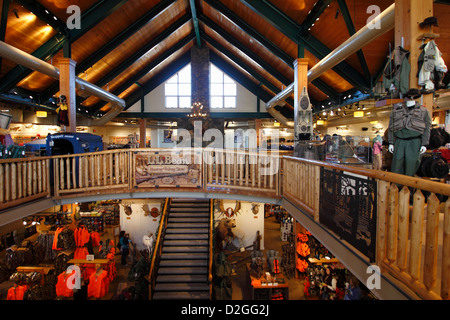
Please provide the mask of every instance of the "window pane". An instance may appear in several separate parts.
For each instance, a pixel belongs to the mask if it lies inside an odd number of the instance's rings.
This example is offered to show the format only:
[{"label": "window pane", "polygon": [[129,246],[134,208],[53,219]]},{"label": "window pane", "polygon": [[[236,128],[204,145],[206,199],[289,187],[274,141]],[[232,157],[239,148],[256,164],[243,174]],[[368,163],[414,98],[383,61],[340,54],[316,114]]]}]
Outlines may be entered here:
[{"label": "window pane", "polygon": [[179,76],[175,75],[174,76],[170,78],[170,79],[165,82],[167,83],[177,83],[178,81],[178,77]]},{"label": "window pane", "polygon": [[166,97],[166,108],[177,108],[178,106],[178,99],[175,95],[175,97]]},{"label": "window pane", "polygon": [[188,66],[183,69],[178,73],[179,79],[179,83],[191,83],[191,69],[189,64]]},{"label": "window pane", "polygon": [[191,94],[191,85],[189,84],[180,84],[179,87],[179,95],[182,96],[190,96]]},{"label": "window pane", "polygon": [[213,84],[215,83],[211,84],[211,90],[210,95],[214,96],[223,95],[223,85],[221,84]]},{"label": "window pane", "polygon": [[220,97],[216,97],[212,96],[211,99],[211,108],[223,108],[223,99],[220,95]]},{"label": "window pane", "polygon": [[191,106],[191,97],[189,96],[180,96],[179,99],[179,108],[190,108]]},{"label": "window pane", "polygon": [[168,96],[174,96],[178,95],[178,91],[177,86],[178,88],[177,84],[172,84],[166,83],[165,88],[165,95]]},{"label": "window pane", "polygon": [[218,68],[211,64],[210,72],[211,82],[212,83],[222,83],[223,81],[223,73]]},{"label": "window pane", "polygon": [[224,107],[227,108],[236,108],[236,98],[234,97],[225,97],[224,99],[225,103]]},{"label": "window pane", "polygon": [[224,83],[233,83],[234,85],[234,82],[230,77],[225,74],[224,75]]},{"label": "window pane", "polygon": [[233,82],[233,84],[224,84],[224,95],[227,96],[236,96],[236,86]]}]

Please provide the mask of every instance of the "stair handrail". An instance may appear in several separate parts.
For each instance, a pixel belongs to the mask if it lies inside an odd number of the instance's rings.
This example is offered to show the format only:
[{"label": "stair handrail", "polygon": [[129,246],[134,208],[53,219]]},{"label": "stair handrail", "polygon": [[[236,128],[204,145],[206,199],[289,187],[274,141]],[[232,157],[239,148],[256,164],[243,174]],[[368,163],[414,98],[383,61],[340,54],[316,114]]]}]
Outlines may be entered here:
[{"label": "stair handrail", "polygon": [[208,281],[210,288],[210,300],[212,300],[212,296],[213,278],[212,274],[213,254],[213,235],[214,215],[214,206],[213,199],[210,199],[210,218],[209,239],[209,258],[208,277]]},{"label": "stair handrail", "polygon": [[[156,269],[159,264],[159,259],[161,255],[163,234],[165,231],[167,223],[168,212],[168,208],[171,202],[171,198],[166,198],[164,205],[158,230],[158,233],[155,245],[153,249],[152,258],[148,277],[149,285],[149,299],[152,300],[153,290],[155,286],[156,274],[157,274]],[[155,260],[158,259],[158,261]]]}]

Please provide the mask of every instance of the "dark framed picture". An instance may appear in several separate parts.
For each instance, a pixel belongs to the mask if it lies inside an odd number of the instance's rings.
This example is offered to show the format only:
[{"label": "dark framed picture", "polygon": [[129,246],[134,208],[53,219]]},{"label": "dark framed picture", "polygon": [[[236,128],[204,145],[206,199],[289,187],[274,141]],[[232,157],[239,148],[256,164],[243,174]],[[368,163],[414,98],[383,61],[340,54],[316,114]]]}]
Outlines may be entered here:
[{"label": "dark framed picture", "polygon": [[163,142],[166,143],[171,143],[172,141],[172,130],[164,130],[163,134],[164,134]]}]

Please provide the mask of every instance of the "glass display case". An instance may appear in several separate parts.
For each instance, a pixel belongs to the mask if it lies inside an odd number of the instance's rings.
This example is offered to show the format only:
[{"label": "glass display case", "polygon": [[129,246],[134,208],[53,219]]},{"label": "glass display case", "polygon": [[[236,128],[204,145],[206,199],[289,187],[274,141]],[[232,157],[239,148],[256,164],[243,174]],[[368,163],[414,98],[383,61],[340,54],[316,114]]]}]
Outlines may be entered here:
[{"label": "glass display case", "polygon": [[335,135],[328,138],[325,143],[325,161],[342,164],[361,165],[370,165],[372,162],[372,154],[371,141],[368,136],[345,136]]}]

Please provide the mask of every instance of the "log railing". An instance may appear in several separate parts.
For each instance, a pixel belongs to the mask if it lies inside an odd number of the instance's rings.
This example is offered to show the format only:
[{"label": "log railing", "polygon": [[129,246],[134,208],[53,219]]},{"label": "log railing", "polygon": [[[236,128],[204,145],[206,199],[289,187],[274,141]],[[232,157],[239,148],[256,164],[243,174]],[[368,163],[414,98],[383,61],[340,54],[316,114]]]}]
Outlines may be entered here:
[{"label": "log railing", "polygon": [[52,157],[52,167],[54,190],[54,195],[58,196],[69,193],[74,193],[94,191],[99,189],[124,188],[129,188],[129,180],[131,169],[129,168],[130,162],[130,150],[110,150],[112,151],[95,152],[82,154],[64,155]]},{"label": "log railing", "polygon": [[49,175],[48,176],[50,158],[46,157],[34,158],[9,159],[0,161],[0,210],[1,210],[40,198],[48,196],[50,194]]},{"label": "log railing", "polygon": [[223,149],[204,149],[203,157],[204,188],[220,189],[223,188],[265,193],[271,193],[277,196],[280,194],[280,170],[282,159],[280,156],[264,152],[256,153]]},{"label": "log railing", "polygon": [[377,202],[376,265],[380,267],[382,271],[390,274],[404,284],[422,299],[449,299],[450,281],[450,200],[445,200],[450,194],[450,185],[444,183],[382,171],[352,167],[310,160],[288,157],[284,157],[284,167],[289,176],[284,175],[283,184],[283,197],[288,199],[307,212],[319,223],[318,203],[321,201],[318,186],[320,182],[320,167],[338,171],[343,171],[375,179],[377,183]]}]

